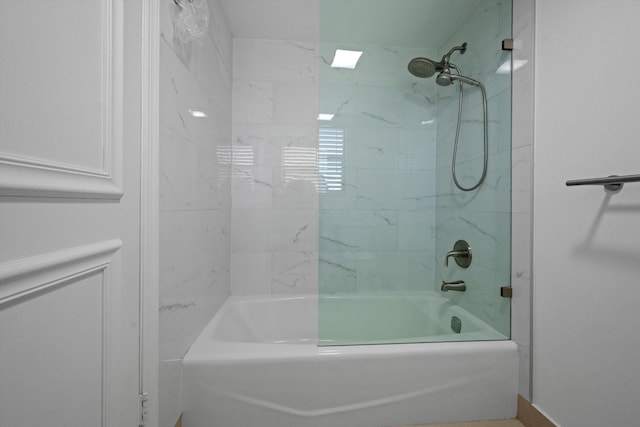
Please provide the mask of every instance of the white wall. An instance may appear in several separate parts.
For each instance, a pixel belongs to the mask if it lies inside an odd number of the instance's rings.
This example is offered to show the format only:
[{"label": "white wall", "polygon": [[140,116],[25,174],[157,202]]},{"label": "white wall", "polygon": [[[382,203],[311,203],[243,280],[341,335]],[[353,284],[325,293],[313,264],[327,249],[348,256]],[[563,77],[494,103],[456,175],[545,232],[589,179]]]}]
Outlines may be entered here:
[{"label": "white wall", "polygon": [[[210,0],[210,31],[202,42],[181,43],[173,34],[173,18],[181,9],[171,0],[163,0],[161,4],[160,65],[160,327],[160,427],[173,427],[181,411],[181,394],[182,358],[202,329],[225,301],[230,292],[231,124],[231,101],[232,39],[225,17],[216,0]],[[196,118],[189,114],[189,110],[198,110],[207,113],[207,118]]]},{"label": "white wall", "polygon": [[640,140],[638,102],[640,95],[640,60],[638,24],[640,2],[619,0],[577,1],[538,0],[536,8],[536,103],[534,177],[533,402],[561,427],[636,427],[640,418],[640,334],[637,329],[640,298],[640,184],[627,184],[619,194],[609,195],[600,187],[565,187],[564,180],[640,173]]}]

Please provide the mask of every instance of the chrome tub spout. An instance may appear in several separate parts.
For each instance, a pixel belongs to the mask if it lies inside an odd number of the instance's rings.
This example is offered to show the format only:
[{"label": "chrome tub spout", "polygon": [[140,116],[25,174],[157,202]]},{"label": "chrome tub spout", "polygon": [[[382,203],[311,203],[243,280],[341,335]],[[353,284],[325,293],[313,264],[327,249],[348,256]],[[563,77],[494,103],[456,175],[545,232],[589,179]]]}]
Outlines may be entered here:
[{"label": "chrome tub spout", "polygon": [[462,292],[466,291],[466,285],[464,281],[460,280],[456,281],[450,282],[443,281],[441,287],[441,291],[445,292],[450,291],[455,291]]}]

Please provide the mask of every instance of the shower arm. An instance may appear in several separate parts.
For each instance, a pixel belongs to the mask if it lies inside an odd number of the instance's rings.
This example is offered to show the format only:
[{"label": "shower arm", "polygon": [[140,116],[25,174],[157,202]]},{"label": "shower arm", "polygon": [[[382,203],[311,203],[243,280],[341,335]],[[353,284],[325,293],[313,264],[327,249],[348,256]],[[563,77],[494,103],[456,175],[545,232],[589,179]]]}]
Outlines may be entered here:
[{"label": "shower arm", "polygon": [[452,54],[456,51],[460,51],[463,55],[466,51],[467,47],[467,43],[466,42],[462,44],[462,45],[451,48],[449,52],[443,56],[440,62],[444,65],[449,64],[450,58]]}]

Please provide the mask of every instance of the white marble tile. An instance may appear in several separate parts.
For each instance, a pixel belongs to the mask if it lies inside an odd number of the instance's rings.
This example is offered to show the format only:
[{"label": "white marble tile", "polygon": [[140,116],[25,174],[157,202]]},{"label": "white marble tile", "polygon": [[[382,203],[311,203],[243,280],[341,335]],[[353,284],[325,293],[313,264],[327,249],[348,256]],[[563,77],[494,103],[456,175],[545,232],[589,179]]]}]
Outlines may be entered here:
[{"label": "white marble tile", "polygon": [[513,213],[525,213],[530,212],[531,208],[532,174],[531,175],[532,161],[532,153],[531,146],[524,146],[514,149],[512,153],[512,201],[511,205]]},{"label": "white marble tile", "polygon": [[271,221],[271,210],[243,209],[232,209],[231,227],[232,233],[231,246],[232,254],[240,252],[266,252],[270,249],[268,244],[269,240]]},{"label": "white marble tile", "polygon": [[531,384],[530,348],[531,340],[531,229],[532,223],[531,212],[531,185],[533,161],[532,151],[533,129],[533,60],[534,30],[533,26],[535,10],[533,0],[514,0],[513,5],[513,36],[519,43],[520,47],[512,52],[515,60],[526,61],[526,64],[513,73],[513,102],[512,114],[513,175],[512,222],[512,285],[514,289],[514,297],[512,303],[512,337],[518,344],[520,367],[519,393],[530,400]]},{"label": "white marble tile", "polygon": [[519,374],[518,393],[524,397],[529,400],[531,399],[531,381],[532,381],[530,373],[531,371],[531,350],[529,346],[518,347],[519,367]]},{"label": "white marble tile", "polygon": [[531,314],[531,294],[529,284],[529,278],[522,278],[524,279],[514,278],[511,284],[513,288],[512,309],[512,333],[511,337],[518,345],[524,349],[528,349],[530,344],[531,336],[530,320]]},{"label": "white marble tile", "polygon": [[221,260],[229,259],[225,255],[228,251],[230,238],[229,225],[229,214],[225,211],[205,211],[164,211],[160,213],[160,250],[161,300],[165,291],[174,289],[205,272],[211,272],[222,268],[216,264]]},{"label": "white marble tile", "polygon": [[273,172],[271,167],[261,166],[235,166],[233,169],[233,193],[234,197],[232,203],[234,209],[268,209],[272,208],[273,190],[272,178]]},{"label": "white marble tile", "polygon": [[[159,383],[167,387],[165,381],[176,367],[179,367],[183,361],[180,359],[170,359],[168,360],[160,360],[159,369]],[[168,386],[171,387],[171,385]]]},{"label": "white marble tile", "polygon": [[256,81],[234,80],[233,85],[233,123],[272,123],[274,115],[274,82]]},{"label": "white marble tile", "polygon": [[310,82],[316,79],[318,67],[318,46],[314,43],[290,41],[284,41],[260,39],[252,39],[234,38],[234,79],[241,80],[256,80],[276,82]]},{"label": "white marble tile", "polygon": [[354,211],[339,210],[335,211],[323,211],[320,235],[320,251],[342,251],[354,253],[372,251],[393,251],[398,249],[398,215],[396,211],[355,210]]},{"label": "white marble tile", "polygon": [[316,82],[276,82],[273,89],[274,99],[274,110],[273,121],[278,124],[293,125],[317,125],[317,119],[319,111],[318,103],[319,89]]},{"label": "white marble tile", "polygon": [[357,290],[356,284],[357,276],[357,258],[350,256],[352,252],[338,251],[334,252],[330,251],[322,250],[319,255],[319,285],[319,291],[324,294],[339,293],[355,293]]},{"label": "white marble tile", "polygon": [[311,167],[301,176],[288,178],[286,172],[282,173],[274,174],[273,203],[273,207],[278,210],[317,209],[319,204],[317,186],[318,179],[316,169]]},{"label": "white marble tile", "polygon": [[230,172],[229,165],[221,164],[218,155],[202,149],[180,135],[165,129],[161,129],[160,134],[162,146],[160,153],[160,209],[164,210],[228,208],[230,199]]},{"label": "white marble tile", "polygon": [[192,220],[188,212],[169,212],[165,211],[160,213],[160,299],[166,291],[167,292],[174,288],[178,287],[190,279],[196,269],[196,259],[192,256],[193,252],[192,237],[188,221]]},{"label": "white marble tile", "polygon": [[191,282],[183,285],[181,290],[175,293],[181,293],[184,295],[172,297],[172,296],[162,298],[160,302],[159,324],[160,328],[159,343],[159,353],[161,361],[170,360],[181,360],[184,355],[193,342],[193,332],[196,326],[196,306],[195,297],[188,294],[192,287]]},{"label": "white marble tile", "polygon": [[357,194],[356,175],[355,171],[346,170],[343,180],[343,186],[341,191],[329,191],[318,193],[318,201],[319,209],[321,209],[321,216],[323,210],[353,210],[357,209]]},{"label": "white marble tile", "polygon": [[403,67],[399,60],[400,48],[385,46],[366,46],[362,48],[363,53],[353,74],[354,79],[358,84],[384,86],[391,85],[395,86],[398,75],[406,70],[406,66]]},{"label": "white marble tile", "polygon": [[159,384],[159,427],[174,427],[182,411],[181,408],[182,395],[180,386],[182,382],[182,363],[172,366],[164,381]]},{"label": "white marble tile", "polygon": [[436,130],[435,125],[432,126],[428,124],[419,129],[399,129],[399,140],[397,157],[395,163],[397,169],[406,169],[435,170],[436,166]]},{"label": "white marble tile", "polygon": [[399,150],[399,132],[397,128],[374,128],[350,127],[345,133],[344,139],[346,162],[349,168],[388,169],[395,168]]},{"label": "white marble tile", "polygon": [[398,88],[398,96],[400,100],[400,123],[402,128],[411,129],[418,129],[423,127],[424,123],[428,123],[437,118],[436,94],[436,90],[431,87],[425,87],[425,82],[416,82],[409,86],[405,86]]},{"label": "white marble tile", "polygon": [[271,292],[274,294],[317,294],[318,290],[318,253],[314,251],[312,252],[273,252],[272,261],[272,275]]},{"label": "white marble tile", "polygon": [[[160,11],[160,38],[174,53],[189,71],[193,78],[199,81],[206,87],[214,87],[215,83],[214,70],[219,71],[218,65],[223,67],[230,76],[232,64],[231,60],[232,54],[232,40],[227,20],[217,1],[209,1],[209,16],[210,20],[208,31],[204,38],[200,41],[184,43],[176,38],[174,30],[174,18],[180,12],[180,7],[172,0],[162,0]],[[219,79],[220,74],[216,73]]]},{"label": "white marble tile", "polygon": [[167,129],[160,129],[160,138],[161,142],[160,157],[160,210],[171,210],[182,209],[191,207],[194,199],[192,188],[196,183],[197,176],[196,171],[198,149],[181,135]]},{"label": "white marble tile", "polygon": [[405,171],[399,171],[398,173],[401,178],[399,182],[401,186],[398,190],[398,193],[401,198],[403,204],[407,202],[415,203],[418,210],[431,209],[435,206],[436,184],[436,178],[433,170],[407,170]]},{"label": "white marble tile", "polygon": [[273,210],[270,215],[268,234],[268,248],[275,252],[309,252],[316,251],[318,246],[318,218],[316,210]]},{"label": "white marble tile", "polygon": [[512,150],[512,120],[505,120],[504,118],[512,117],[512,94],[511,90],[505,90],[500,94],[492,98],[489,102],[490,109],[489,112],[489,133],[493,136],[494,141],[489,140],[489,144],[490,152],[495,153],[508,152]]},{"label": "white marble tile", "polygon": [[421,251],[394,251],[392,252],[371,252],[369,259],[359,260],[357,264],[357,292],[390,292],[421,291],[433,288],[433,253]]},{"label": "white marble tile", "polygon": [[422,211],[398,211],[398,249],[402,251],[418,250],[421,251],[429,251],[433,252],[435,249],[435,228],[436,218],[435,209]]},{"label": "white marble tile", "polygon": [[[207,151],[199,150],[199,153],[196,166],[197,181],[194,187],[195,194],[198,194],[193,206],[199,209],[231,209],[231,171],[230,166],[221,161],[219,153],[212,154]],[[221,148],[226,149],[226,147]]]},{"label": "white marble tile", "polygon": [[[230,263],[232,124],[232,83],[231,68],[232,40],[228,25],[217,0],[209,1],[211,24],[209,33],[201,43],[181,43],[174,38],[172,18],[180,8],[171,0],[162,0],[160,6],[161,29],[160,40],[160,305],[160,426],[172,427],[181,411],[181,360],[197,335],[227,298],[230,292]],[[207,118],[195,118],[189,111],[203,111]]]},{"label": "white marble tile", "polygon": [[231,70],[232,66],[233,46],[233,40],[228,19],[219,1],[209,1],[210,21],[210,28],[209,35],[220,54],[220,56],[225,65]]},{"label": "white marble tile", "polygon": [[420,205],[426,207],[433,199],[435,192],[435,178],[432,171],[383,169],[357,169],[357,193],[359,209],[385,209],[408,210],[415,209]]},{"label": "white marble tile", "polygon": [[319,113],[335,114],[335,117],[326,125],[334,127],[357,126],[359,118],[359,107],[358,98],[359,89],[357,85],[351,84],[328,83],[322,82],[322,87],[319,97]]},{"label": "white marble tile", "polygon": [[405,118],[403,114],[405,106],[401,94],[399,94],[397,88],[377,86],[364,86],[358,86],[356,102],[358,110],[358,123],[360,126],[379,127],[400,127],[404,122]]},{"label": "white marble tile", "polygon": [[[205,150],[215,152],[215,146],[229,141],[224,141],[230,135],[231,125],[228,105],[231,101],[231,91],[221,94],[211,94],[190,74],[188,69],[176,58],[173,52],[165,44],[161,43],[160,48],[161,67],[163,71],[160,76],[160,128],[171,130]],[[194,117],[189,111],[203,111],[208,117]]]},{"label": "white marble tile", "polygon": [[533,29],[534,15],[533,0],[519,0],[514,2],[514,37],[520,42],[521,48],[513,50],[513,59],[521,61],[527,61],[525,65],[513,72],[513,98],[518,101],[513,106],[513,148],[531,145],[533,138],[533,83],[534,79],[533,74],[534,70],[533,63]]},{"label": "white marble tile", "polygon": [[355,82],[355,70],[342,68],[332,68],[331,66],[335,53],[336,49],[351,50],[362,50],[362,46],[349,45],[345,43],[335,44],[336,43],[321,42],[319,48],[319,64],[318,75],[324,91],[326,85],[338,84],[351,85]]},{"label": "white marble tile", "polygon": [[282,149],[278,140],[271,136],[272,130],[270,125],[254,123],[234,123],[233,136],[234,164],[237,166],[263,166],[278,167],[281,165]]},{"label": "white marble tile", "polygon": [[267,295],[271,294],[271,283],[272,271],[271,252],[233,252],[231,259],[232,278],[231,283],[231,292],[235,295]]}]

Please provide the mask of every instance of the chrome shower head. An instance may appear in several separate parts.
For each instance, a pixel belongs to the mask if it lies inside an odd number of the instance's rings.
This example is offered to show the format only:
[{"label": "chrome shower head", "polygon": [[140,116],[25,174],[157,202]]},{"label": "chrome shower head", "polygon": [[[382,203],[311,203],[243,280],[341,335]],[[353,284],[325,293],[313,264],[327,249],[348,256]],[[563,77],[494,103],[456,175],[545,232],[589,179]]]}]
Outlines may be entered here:
[{"label": "chrome shower head", "polygon": [[466,52],[467,44],[466,42],[461,45],[451,48],[448,53],[444,55],[440,61],[436,61],[423,57],[417,57],[412,59],[409,63],[407,68],[412,75],[421,78],[428,78],[433,76],[437,72],[445,72],[448,70],[450,58],[454,51],[460,51],[462,55]]},{"label": "chrome shower head", "polygon": [[409,62],[408,67],[409,72],[413,75],[420,78],[428,78],[433,76],[437,71],[442,70],[442,65],[430,59],[422,57],[416,57]]}]

